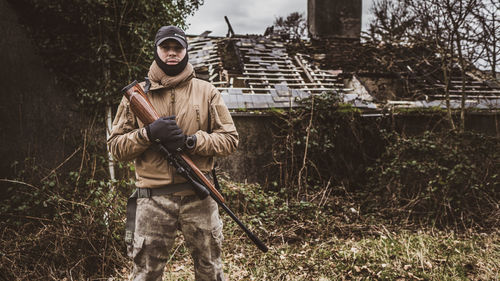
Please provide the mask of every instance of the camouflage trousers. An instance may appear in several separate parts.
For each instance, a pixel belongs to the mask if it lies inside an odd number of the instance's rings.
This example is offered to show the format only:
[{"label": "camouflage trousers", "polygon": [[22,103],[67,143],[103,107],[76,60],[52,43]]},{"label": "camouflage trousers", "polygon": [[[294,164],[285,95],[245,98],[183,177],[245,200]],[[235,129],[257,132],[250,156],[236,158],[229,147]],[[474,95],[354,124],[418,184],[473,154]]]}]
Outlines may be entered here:
[{"label": "camouflage trousers", "polygon": [[129,280],[162,281],[163,272],[175,239],[177,228],[182,231],[186,245],[189,249],[194,262],[195,280],[224,280],[221,257],[221,247],[223,239],[222,228],[222,222],[219,216],[217,203],[210,197],[200,200],[195,195],[185,196],[166,195],[147,198],[137,198],[136,221],[133,243],[128,246],[128,253],[134,263],[134,268]]}]

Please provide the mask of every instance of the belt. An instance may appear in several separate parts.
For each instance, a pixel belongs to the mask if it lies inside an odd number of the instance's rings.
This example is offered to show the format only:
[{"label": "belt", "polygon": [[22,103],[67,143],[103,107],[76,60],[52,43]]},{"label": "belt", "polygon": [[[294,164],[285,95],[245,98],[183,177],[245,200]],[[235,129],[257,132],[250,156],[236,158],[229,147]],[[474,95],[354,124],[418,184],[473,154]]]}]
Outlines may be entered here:
[{"label": "belt", "polygon": [[[161,187],[155,188],[137,188],[136,190],[137,194],[137,198],[151,198],[149,197],[168,195],[174,193],[187,190],[192,189],[192,187],[190,183],[181,183],[177,184],[173,184]],[[135,195],[133,193],[131,197]]]}]

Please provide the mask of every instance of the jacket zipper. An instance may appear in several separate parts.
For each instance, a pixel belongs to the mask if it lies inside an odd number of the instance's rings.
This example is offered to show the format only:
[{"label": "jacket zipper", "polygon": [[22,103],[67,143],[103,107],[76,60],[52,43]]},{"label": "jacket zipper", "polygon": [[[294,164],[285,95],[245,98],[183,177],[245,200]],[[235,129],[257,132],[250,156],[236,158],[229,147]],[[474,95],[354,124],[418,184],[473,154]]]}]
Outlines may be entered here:
[{"label": "jacket zipper", "polygon": [[173,89],[172,88],[171,95],[171,104],[172,114],[170,115],[175,115],[175,93]]}]

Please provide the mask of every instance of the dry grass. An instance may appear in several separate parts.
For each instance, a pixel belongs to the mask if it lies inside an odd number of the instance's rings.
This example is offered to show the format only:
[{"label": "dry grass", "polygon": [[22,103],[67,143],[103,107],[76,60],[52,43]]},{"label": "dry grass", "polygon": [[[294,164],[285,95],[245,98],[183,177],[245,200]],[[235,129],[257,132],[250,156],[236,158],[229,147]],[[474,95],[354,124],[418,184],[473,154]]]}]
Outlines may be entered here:
[{"label": "dry grass", "polygon": [[[264,255],[246,238],[228,216],[223,216],[225,223],[224,268],[227,280],[500,280],[500,232],[497,230],[487,233],[470,232],[457,234],[452,231],[439,231],[431,229],[414,230],[381,225],[367,225],[364,231],[360,232],[358,224],[353,224],[352,235],[349,235],[349,226],[344,222],[341,233],[323,233],[319,225],[316,233],[309,234],[301,239],[294,238],[291,243],[278,236],[266,237],[261,229],[252,226],[262,238],[266,238],[270,251]],[[166,269],[165,280],[194,280],[192,260],[181,239],[177,240],[175,253]],[[265,225],[268,232],[278,233],[287,231],[288,225]],[[332,227],[323,225],[324,230]],[[290,222],[291,225],[298,222]]]},{"label": "dry grass", "polygon": [[[227,229],[224,250],[224,267],[227,280],[500,280],[500,237],[499,232],[490,233],[458,235],[452,233],[423,231],[419,232],[401,231],[397,233],[383,231],[378,234],[355,238],[339,238],[334,235],[328,239],[311,239],[292,244],[284,243],[272,243],[268,253],[263,254],[243,237],[230,233]],[[166,269],[165,280],[194,280],[192,260],[180,239],[177,244],[179,248]]]},{"label": "dry grass", "polygon": [[[309,201],[298,201],[276,193],[262,191],[259,186],[237,184],[223,181],[225,195],[229,206],[252,231],[268,245],[270,251],[264,254],[258,250],[231,219],[224,213],[224,269],[227,280],[445,280],[500,280],[500,232],[498,228],[481,231],[473,230],[458,232],[450,230],[440,230],[424,225],[395,225],[375,214],[363,213],[362,204],[348,194],[332,196],[311,196]],[[0,233],[0,280],[125,280],[130,272],[130,260],[126,260],[122,239],[118,236],[112,238],[109,229],[96,223],[103,213],[93,208],[57,201],[61,213],[68,214],[66,219],[37,218],[37,223],[27,223],[17,227],[2,227]],[[194,280],[193,263],[180,235],[173,249],[171,258],[167,265],[164,280]],[[113,228],[121,234],[123,228],[124,206],[114,215]],[[114,203],[116,198],[105,192],[100,195]]]},{"label": "dry grass", "polygon": [[[221,214],[224,221],[224,269],[227,280],[322,280],[500,280],[500,229],[490,229],[486,231],[470,230],[459,232],[452,230],[441,230],[425,225],[396,225],[375,214],[364,214],[361,203],[348,193],[341,196],[329,196],[327,200],[320,196],[312,196],[310,202],[298,202],[294,199],[285,199],[283,195],[262,191],[259,186],[243,185],[222,180],[224,191],[230,208],[269,246],[269,252],[264,254],[258,250],[233,221],[227,215]],[[176,243],[176,250],[167,266],[164,280],[194,280],[192,260],[180,237]]]}]

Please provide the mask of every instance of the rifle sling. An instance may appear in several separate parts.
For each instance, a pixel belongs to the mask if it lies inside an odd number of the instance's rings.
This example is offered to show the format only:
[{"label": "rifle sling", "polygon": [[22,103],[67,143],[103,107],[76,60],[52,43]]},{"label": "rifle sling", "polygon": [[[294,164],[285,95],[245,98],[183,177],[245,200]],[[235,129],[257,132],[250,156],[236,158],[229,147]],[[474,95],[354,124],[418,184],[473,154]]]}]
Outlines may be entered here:
[{"label": "rifle sling", "polygon": [[[216,189],[220,192],[221,192],[221,189],[219,183],[217,179],[216,172],[217,162],[214,161],[214,166],[211,172],[212,174],[213,181]],[[210,113],[211,107],[209,102],[208,111],[208,124],[207,133],[212,133],[211,122],[211,115]]]},{"label": "rifle sling", "polygon": [[151,83],[148,77],[145,77],[145,81],[144,92],[147,93],[148,93],[151,86]]}]

